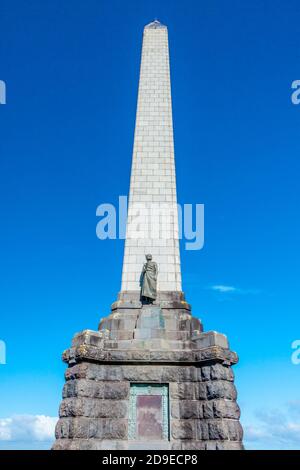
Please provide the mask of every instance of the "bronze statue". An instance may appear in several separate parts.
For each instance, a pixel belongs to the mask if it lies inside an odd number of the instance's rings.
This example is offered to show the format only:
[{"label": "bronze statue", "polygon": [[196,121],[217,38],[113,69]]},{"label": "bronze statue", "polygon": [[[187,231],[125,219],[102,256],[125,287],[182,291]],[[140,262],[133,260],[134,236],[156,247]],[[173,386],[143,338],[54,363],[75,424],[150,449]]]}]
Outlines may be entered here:
[{"label": "bronze statue", "polygon": [[141,298],[147,303],[153,303],[157,296],[157,283],[158,267],[156,262],[152,261],[152,255],[147,253],[146,258],[146,262],[143,267],[140,283],[141,287]]}]

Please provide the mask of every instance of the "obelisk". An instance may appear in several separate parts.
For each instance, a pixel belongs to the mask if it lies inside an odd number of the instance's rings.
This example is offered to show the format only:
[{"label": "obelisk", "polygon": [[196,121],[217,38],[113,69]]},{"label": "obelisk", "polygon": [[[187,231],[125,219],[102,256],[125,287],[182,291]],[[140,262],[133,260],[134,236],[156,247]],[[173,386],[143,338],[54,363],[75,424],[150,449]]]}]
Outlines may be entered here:
[{"label": "obelisk", "polygon": [[168,35],[167,27],[155,20],[144,28],[136,120],[130,186],[127,229],[122,277],[122,291],[138,292],[141,269],[146,254],[150,252],[159,266],[158,287],[159,291],[181,292],[181,275],[179,251],[177,206],[173,130],[171,92],[169,60]]},{"label": "obelisk", "polygon": [[145,27],[144,31],[129,199],[128,216],[121,289],[109,315],[101,320],[98,331],[85,330],[75,335],[70,348],[63,353],[63,360],[67,363],[66,378],[53,449],[90,449],[117,450],[154,449],[187,450],[242,449],[242,429],[239,421],[240,411],[236,401],[237,395],[231,366],[238,362],[237,354],[230,350],[227,337],[214,331],[204,332],[202,323],[191,315],[191,306],[186,302],[181,283],[172,115],[167,27],[156,20]]}]

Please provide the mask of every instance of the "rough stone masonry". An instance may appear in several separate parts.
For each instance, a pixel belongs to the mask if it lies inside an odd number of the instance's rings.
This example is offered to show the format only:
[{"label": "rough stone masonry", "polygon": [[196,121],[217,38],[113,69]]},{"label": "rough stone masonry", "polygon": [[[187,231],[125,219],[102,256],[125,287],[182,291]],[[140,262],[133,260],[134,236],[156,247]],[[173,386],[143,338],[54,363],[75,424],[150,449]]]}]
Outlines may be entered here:
[{"label": "rough stone masonry", "polygon": [[[75,335],[70,348],[63,353],[63,360],[67,363],[66,378],[53,449],[120,449],[168,449],[179,450],[242,449],[242,429],[239,421],[240,411],[236,401],[237,394],[231,366],[238,362],[237,354],[231,351],[226,336],[213,331],[204,332],[201,321],[191,315],[191,306],[186,302],[181,286],[181,275],[178,238],[178,225],[176,212],[168,223],[168,238],[161,232],[150,238],[147,228],[148,220],[145,213],[139,221],[145,236],[134,238],[135,203],[157,204],[176,206],[176,191],[167,27],[155,20],[144,28],[144,32],[130,189],[127,235],[125,246],[121,291],[112,306],[110,315],[101,320],[98,331],[85,330]],[[153,304],[145,305],[140,300],[139,279],[146,253],[151,253],[159,268],[157,298]],[[162,218],[158,217],[155,224],[159,229]]]}]

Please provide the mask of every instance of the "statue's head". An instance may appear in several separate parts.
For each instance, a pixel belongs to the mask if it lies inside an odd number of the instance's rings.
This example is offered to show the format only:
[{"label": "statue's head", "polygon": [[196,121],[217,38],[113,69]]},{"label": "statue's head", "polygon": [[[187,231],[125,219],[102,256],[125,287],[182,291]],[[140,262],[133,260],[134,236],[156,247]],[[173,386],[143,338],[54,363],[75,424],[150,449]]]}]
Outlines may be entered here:
[{"label": "statue's head", "polygon": [[152,255],[150,254],[148,254],[145,256],[147,261],[151,261],[152,259]]}]

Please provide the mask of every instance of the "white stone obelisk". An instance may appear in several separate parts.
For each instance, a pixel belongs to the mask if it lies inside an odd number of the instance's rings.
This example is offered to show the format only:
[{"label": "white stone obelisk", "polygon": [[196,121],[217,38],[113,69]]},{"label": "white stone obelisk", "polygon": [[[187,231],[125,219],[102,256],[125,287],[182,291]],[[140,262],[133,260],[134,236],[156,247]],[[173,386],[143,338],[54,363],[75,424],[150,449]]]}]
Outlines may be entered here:
[{"label": "white stone obelisk", "polygon": [[144,28],[135,131],[130,186],[127,227],[122,277],[122,286],[121,291],[140,291],[139,281],[146,254],[151,253],[154,260],[158,265],[158,291],[181,291],[181,278],[176,185],[170,76],[168,38],[167,27],[156,20]]}]

